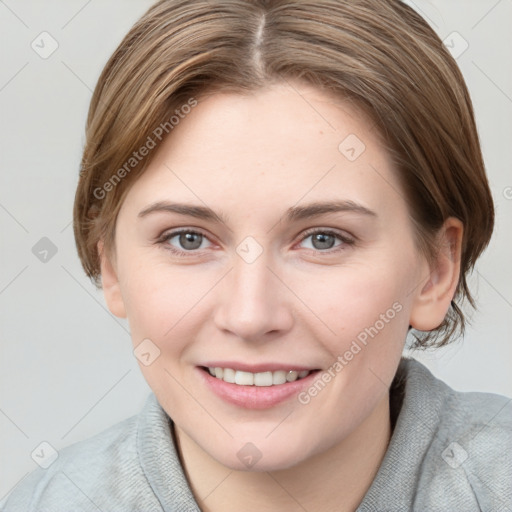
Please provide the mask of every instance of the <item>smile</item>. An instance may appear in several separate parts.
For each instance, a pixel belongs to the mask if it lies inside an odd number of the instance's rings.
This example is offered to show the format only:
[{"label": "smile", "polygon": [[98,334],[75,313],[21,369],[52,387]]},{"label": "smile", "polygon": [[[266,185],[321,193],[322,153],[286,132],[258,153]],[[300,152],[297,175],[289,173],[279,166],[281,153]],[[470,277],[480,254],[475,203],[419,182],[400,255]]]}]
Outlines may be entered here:
[{"label": "smile", "polygon": [[238,362],[234,364],[213,361],[208,364],[197,366],[196,370],[201,382],[215,395],[223,401],[241,408],[261,410],[271,408],[287,400],[291,400],[311,384],[320,372],[320,370],[291,365],[289,366],[278,363],[247,364]]},{"label": "smile", "polygon": [[266,371],[255,373],[245,371],[235,370],[230,368],[212,367],[208,367],[208,371],[212,376],[225,382],[245,386],[257,386],[266,387],[280,385],[307,377],[312,372],[308,370],[298,371],[292,370],[286,371],[282,370],[274,371]]}]

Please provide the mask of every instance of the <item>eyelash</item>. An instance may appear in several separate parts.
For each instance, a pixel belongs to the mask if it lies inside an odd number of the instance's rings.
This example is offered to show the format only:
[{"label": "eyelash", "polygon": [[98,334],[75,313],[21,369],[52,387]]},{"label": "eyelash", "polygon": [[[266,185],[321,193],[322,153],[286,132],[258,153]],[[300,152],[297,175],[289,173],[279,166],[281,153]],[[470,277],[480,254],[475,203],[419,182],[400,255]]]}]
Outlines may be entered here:
[{"label": "eyelash", "polygon": [[[332,235],[342,242],[337,249],[321,250],[313,250],[317,253],[330,255],[341,252],[347,248],[347,246],[352,246],[356,243],[354,239],[329,229],[312,228],[304,233],[299,242],[300,243],[311,236],[319,233],[327,235]],[[179,257],[189,257],[197,254],[198,250],[184,251],[177,249],[168,243],[170,239],[183,233],[189,233],[201,235],[206,238],[208,238],[205,234],[200,231],[189,229],[180,229],[162,235],[156,242],[175,255]]]}]

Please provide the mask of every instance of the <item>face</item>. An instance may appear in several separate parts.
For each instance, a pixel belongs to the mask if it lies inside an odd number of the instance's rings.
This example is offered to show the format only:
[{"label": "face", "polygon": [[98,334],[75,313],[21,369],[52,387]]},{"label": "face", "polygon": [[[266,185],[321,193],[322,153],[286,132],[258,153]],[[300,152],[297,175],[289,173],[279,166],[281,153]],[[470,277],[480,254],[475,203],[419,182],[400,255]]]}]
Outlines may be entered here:
[{"label": "face", "polygon": [[414,242],[414,233],[402,189],[387,154],[371,125],[352,105],[336,100],[309,85],[276,85],[251,95],[216,94],[202,99],[155,151],[155,159],[126,195],[117,220],[112,270],[104,270],[105,292],[112,311],[128,317],[134,346],[143,355],[140,365],[147,382],[179,429],[215,460],[233,469],[247,469],[247,455],[259,457],[258,470],[284,469],[335,447],[357,429],[385,398],[399,361],[407,332],[428,268]]}]

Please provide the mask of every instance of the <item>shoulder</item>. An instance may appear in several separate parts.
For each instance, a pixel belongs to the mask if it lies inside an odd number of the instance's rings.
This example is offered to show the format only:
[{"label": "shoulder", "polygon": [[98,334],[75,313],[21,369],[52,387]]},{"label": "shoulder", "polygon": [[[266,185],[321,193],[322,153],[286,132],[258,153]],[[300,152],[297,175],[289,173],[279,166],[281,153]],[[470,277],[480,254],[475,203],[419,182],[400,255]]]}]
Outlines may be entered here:
[{"label": "shoulder", "polygon": [[426,454],[423,461],[418,494],[428,494],[432,497],[442,491],[452,496],[453,502],[458,504],[467,499],[467,503],[477,503],[481,510],[505,510],[512,505],[512,404],[512,399],[498,394],[478,392],[458,392],[430,374],[428,378],[429,383],[423,391],[427,400],[430,392],[430,399],[437,403],[436,412],[433,424],[435,428]]},{"label": "shoulder", "polygon": [[[437,430],[435,439],[456,443],[467,452],[468,466],[476,467],[480,465],[488,466],[491,461],[505,460],[503,452],[508,448],[512,448],[512,398],[497,394],[480,392],[461,392],[453,389],[443,382],[431,375],[432,381],[432,389],[438,393],[440,399],[437,411]],[[457,458],[457,454],[448,450],[444,457],[449,460],[452,455]],[[461,456],[465,455],[459,450]]]},{"label": "shoulder", "polygon": [[[0,506],[0,510],[7,512],[22,510],[28,512],[71,510],[123,510],[123,503],[138,504],[151,507],[153,496],[140,465],[137,449],[138,416],[133,416],[88,439],[74,444],[59,451],[57,459],[46,469],[38,468],[22,481]],[[154,507],[147,510],[160,510]]]},{"label": "shoulder", "polygon": [[470,393],[454,392],[448,401],[438,437],[443,441],[441,456],[447,472],[452,474],[453,478],[464,480],[472,490],[482,510],[505,510],[512,506],[512,399],[497,394],[472,392]]}]

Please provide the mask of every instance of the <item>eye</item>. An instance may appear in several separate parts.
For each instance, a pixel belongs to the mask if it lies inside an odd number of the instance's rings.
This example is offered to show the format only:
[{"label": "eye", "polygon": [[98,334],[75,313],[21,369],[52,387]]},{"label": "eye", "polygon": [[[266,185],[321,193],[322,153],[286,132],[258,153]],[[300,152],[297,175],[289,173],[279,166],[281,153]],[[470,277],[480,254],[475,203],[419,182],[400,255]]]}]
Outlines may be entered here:
[{"label": "eye", "polygon": [[[202,244],[209,241],[205,234],[198,231],[190,229],[182,229],[164,233],[157,242],[177,256],[189,256],[193,255],[208,247]],[[311,245],[309,248],[317,252],[332,254],[345,249],[349,246],[354,245],[355,240],[348,236],[329,229],[320,229],[316,228],[305,233],[301,239],[301,243],[311,238]],[[336,240],[340,241],[336,246]]]},{"label": "eye", "polygon": [[[204,234],[190,229],[183,229],[164,234],[158,241],[163,244],[174,253],[180,255],[185,255],[188,253],[194,252],[200,249],[204,249],[203,242],[208,240]],[[175,243],[172,243],[173,239],[175,239]]]},{"label": "eye", "polygon": [[[354,239],[349,237],[346,235],[327,229],[315,229],[305,233],[305,234],[301,240],[301,243],[308,239],[311,239],[311,249],[322,252],[337,252],[344,249],[348,246],[352,245],[355,243]],[[336,239],[340,241],[339,245],[335,245]],[[334,250],[329,250],[335,247],[337,248]]]}]

